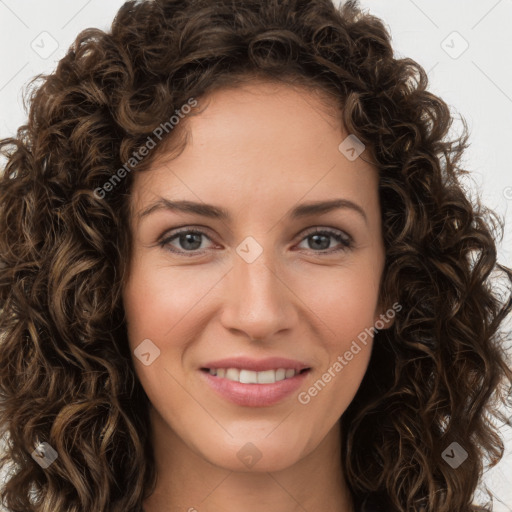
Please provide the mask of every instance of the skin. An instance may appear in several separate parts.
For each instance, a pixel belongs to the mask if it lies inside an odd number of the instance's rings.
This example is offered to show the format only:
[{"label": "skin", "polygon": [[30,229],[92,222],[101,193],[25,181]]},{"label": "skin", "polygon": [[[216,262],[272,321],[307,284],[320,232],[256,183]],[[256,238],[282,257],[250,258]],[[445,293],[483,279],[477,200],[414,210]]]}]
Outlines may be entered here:
[{"label": "skin", "polygon": [[[352,400],[364,376],[370,357],[372,338],[306,405],[298,402],[298,392],[307,391],[366,328],[372,327],[386,310],[378,304],[379,284],[384,266],[385,251],[382,238],[377,169],[360,158],[350,162],[337,148],[349,134],[330,116],[316,93],[284,85],[255,81],[247,86],[218,90],[208,96],[208,107],[199,115],[186,118],[190,138],[185,150],[172,162],[156,161],[150,170],[135,174],[131,199],[133,252],[123,294],[131,354],[143,340],[150,339],[161,353],[148,367],[134,356],[135,370],[152,404],[150,415],[158,478],[156,491],[143,503],[146,512],[194,511],[205,512],[336,510],[350,512],[354,509],[341,468],[339,419]],[[242,354],[257,359],[278,355],[307,362],[312,369],[299,390],[272,407],[240,407],[219,396],[200,379],[199,368],[208,361]],[[138,214],[160,197],[203,202],[226,208],[232,216],[231,222],[161,208],[138,220]],[[348,207],[291,221],[285,215],[299,203],[345,198],[361,205],[367,219]],[[354,248],[329,253],[344,246],[333,237],[320,238],[317,245],[308,231],[330,229],[353,238]],[[235,251],[247,236],[252,236],[264,251],[250,264]],[[163,248],[157,242],[174,234],[177,227],[198,228],[207,234],[192,241],[176,237]],[[236,453],[250,441],[262,456],[251,468],[244,464]],[[169,248],[195,255],[171,253]]]}]

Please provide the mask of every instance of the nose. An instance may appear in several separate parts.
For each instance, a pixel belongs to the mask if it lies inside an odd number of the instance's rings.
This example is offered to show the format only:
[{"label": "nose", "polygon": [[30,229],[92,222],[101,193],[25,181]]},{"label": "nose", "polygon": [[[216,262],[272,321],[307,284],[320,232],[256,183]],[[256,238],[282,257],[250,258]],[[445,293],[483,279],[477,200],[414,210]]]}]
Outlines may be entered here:
[{"label": "nose", "polygon": [[265,251],[254,261],[249,263],[237,255],[234,259],[234,265],[231,271],[225,276],[223,310],[221,318],[223,326],[234,333],[242,333],[250,339],[263,341],[270,340],[290,329],[297,321],[298,316],[296,304],[297,299],[287,280],[282,266],[277,265],[271,261],[271,251]]}]

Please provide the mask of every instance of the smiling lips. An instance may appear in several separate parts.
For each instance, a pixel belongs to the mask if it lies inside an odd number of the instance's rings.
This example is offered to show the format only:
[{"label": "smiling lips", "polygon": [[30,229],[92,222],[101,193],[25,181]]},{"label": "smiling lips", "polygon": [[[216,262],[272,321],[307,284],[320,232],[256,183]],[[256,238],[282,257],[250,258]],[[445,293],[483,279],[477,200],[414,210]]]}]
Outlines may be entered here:
[{"label": "smiling lips", "polygon": [[209,363],[201,368],[201,373],[210,387],[224,398],[240,406],[261,407],[275,405],[298,388],[312,368],[297,361],[283,358],[271,358],[259,361],[246,358],[232,358]]}]

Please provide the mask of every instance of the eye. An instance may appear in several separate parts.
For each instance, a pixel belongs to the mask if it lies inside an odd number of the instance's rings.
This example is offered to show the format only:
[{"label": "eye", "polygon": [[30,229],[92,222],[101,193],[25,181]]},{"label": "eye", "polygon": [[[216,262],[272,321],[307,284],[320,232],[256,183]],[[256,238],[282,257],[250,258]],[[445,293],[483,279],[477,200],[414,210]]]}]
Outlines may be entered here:
[{"label": "eye", "polygon": [[[201,237],[205,237],[208,238],[205,232],[195,229],[190,229],[186,228],[176,232],[172,235],[161,240],[158,244],[163,248],[167,248],[170,252],[182,254],[188,256],[192,256],[204,253],[204,250],[198,251],[201,245]],[[175,249],[171,248],[171,242],[176,239],[181,248]]]},{"label": "eye", "polygon": [[[348,235],[339,230],[324,229],[320,230],[316,228],[307,234],[303,240],[313,240],[308,244],[310,248],[319,249],[321,251],[314,250],[314,252],[323,252],[332,253],[342,251],[346,251],[352,249],[354,244],[353,239]],[[341,244],[341,247],[334,249],[330,248],[330,239],[334,239]]]},{"label": "eye", "polygon": [[[204,237],[210,239],[204,231],[196,229],[185,228],[174,232],[169,236],[161,240],[158,245],[171,252],[188,256],[195,256],[205,253],[206,249],[201,249],[202,242],[201,238]],[[353,239],[342,231],[327,229],[320,230],[316,228],[310,232],[301,240],[313,240],[308,244],[313,252],[326,253],[332,253],[342,251],[347,251],[353,248],[354,244]],[[329,239],[334,239],[342,246],[338,248],[330,248],[331,242]],[[181,247],[177,247],[171,244],[175,241]]]}]

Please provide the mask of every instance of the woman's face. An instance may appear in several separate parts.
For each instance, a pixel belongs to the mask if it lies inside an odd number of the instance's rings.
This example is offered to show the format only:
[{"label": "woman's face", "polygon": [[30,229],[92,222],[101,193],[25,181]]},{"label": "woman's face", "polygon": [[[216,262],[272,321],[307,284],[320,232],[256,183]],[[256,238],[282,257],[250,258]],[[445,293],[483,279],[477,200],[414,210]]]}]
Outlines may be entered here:
[{"label": "woman's face", "polygon": [[[334,428],[359,388],[369,360],[372,342],[369,336],[366,345],[357,339],[385,313],[378,305],[378,291],[384,260],[377,171],[360,158],[350,161],[338,147],[348,135],[330,118],[316,96],[284,86],[256,82],[248,87],[213,92],[207,110],[186,120],[191,134],[187,147],[177,159],[134,175],[131,226],[134,243],[129,277],[123,292],[129,339],[137,374],[153,406],[151,415],[177,446],[186,447],[204,460],[229,470],[273,471],[289,467],[311,453]],[[306,204],[346,200],[337,208],[314,211],[301,209]],[[186,209],[170,208],[170,202],[187,202],[197,205]],[[279,369],[310,369],[293,377]],[[213,376],[205,368],[221,369]],[[234,382],[240,372],[243,383]]]}]

